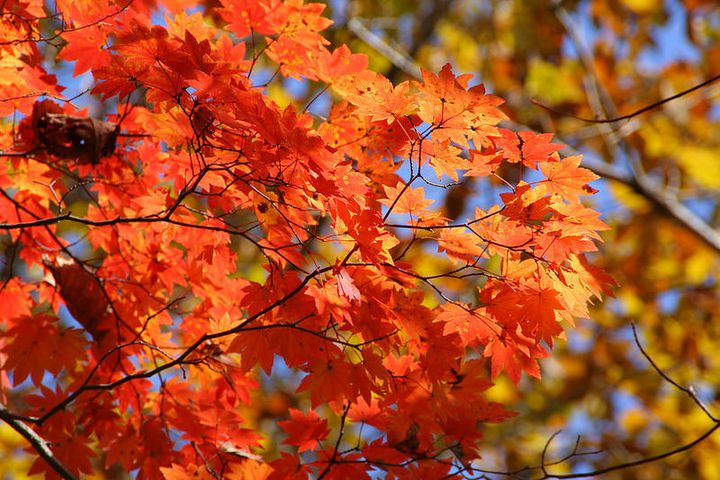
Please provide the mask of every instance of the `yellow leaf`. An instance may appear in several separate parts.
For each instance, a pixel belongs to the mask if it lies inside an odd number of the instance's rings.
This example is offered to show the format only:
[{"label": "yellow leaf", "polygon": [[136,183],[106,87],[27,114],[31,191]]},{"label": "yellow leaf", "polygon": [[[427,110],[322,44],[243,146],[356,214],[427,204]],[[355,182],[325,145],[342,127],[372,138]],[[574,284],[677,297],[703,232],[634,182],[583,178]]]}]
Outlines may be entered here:
[{"label": "yellow leaf", "polygon": [[267,90],[268,96],[281,108],[283,109],[292,103],[293,103],[294,99],[290,96],[286,88],[282,85],[276,82],[269,84]]},{"label": "yellow leaf", "polygon": [[610,189],[613,193],[613,195],[620,205],[634,212],[641,213],[647,213],[651,207],[650,203],[641,196],[637,194],[628,186],[614,182],[610,182]]},{"label": "yellow leaf", "polygon": [[646,426],[648,422],[647,413],[643,410],[639,408],[631,408],[622,413],[621,424],[623,428],[628,434],[633,436],[642,431]]},{"label": "yellow leaf", "polygon": [[709,149],[697,146],[688,145],[681,149],[676,154],[679,162],[687,174],[691,176],[699,185],[708,188],[716,188],[720,186],[720,157],[716,149]]},{"label": "yellow leaf", "polygon": [[621,0],[621,3],[630,10],[637,14],[641,15],[650,13],[658,8],[660,4],[659,0]]},{"label": "yellow leaf", "polygon": [[685,274],[688,282],[694,284],[703,282],[711,271],[715,265],[716,255],[704,248],[701,248],[684,262]]},{"label": "yellow leaf", "polygon": [[528,76],[526,83],[527,92],[530,96],[551,104],[558,104],[568,102],[580,102],[584,100],[584,93],[577,80],[578,76],[573,73],[573,65],[567,62],[557,66],[539,59],[535,59],[530,62]]}]

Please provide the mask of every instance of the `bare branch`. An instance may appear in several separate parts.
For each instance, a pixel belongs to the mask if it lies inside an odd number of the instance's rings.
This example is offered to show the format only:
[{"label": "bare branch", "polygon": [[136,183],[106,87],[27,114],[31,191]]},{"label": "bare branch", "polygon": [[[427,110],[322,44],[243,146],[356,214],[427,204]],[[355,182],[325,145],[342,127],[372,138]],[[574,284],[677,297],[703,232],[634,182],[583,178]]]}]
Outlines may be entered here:
[{"label": "bare branch", "polygon": [[591,477],[602,475],[614,471],[632,468],[642,465],[658,461],[678,454],[691,449],[713,434],[720,427],[720,423],[717,423],[699,437],[688,443],[660,454],[644,458],[634,461],[622,463],[599,469],[587,472],[583,472],[568,474],[555,474],[547,473],[543,478],[569,479]]},{"label": "bare branch", "polygon": [[720,422],[720,420],[711,413],[703,401],[698,396],[693,386],[685,387],[679,384],[663,371],[650,356],[643,347],[639,339],[636,326],[634,322],[631,322],[631,326],[635,343],[642,354],[651,365],[656,372],[667,382],[679,390],[687,394],[706,415],[714,422]]},{"label": "bare branch", "polygon": [[628,114],[606,119],[595,119],[578,116],[570,112],[566,111],[557,110],[534,99],[529,99],[532,103],[548,111],[557,115],[573,118],[584,122],[598,124],[606,124],[619,122],[624,120],[628,120],[659,107],[665,104],[685,96],[712,84],[720,79],[720,73],[699,83],[687,89],[638,109]]},{"label": "bare branch", "polygon": [[67,480],[77,480],[77,477],[71,473],[67,467],[63,465],[50,448],[49,443],[40,437],[39,435],[9,412],[4,406],[0,404],[0,418],[29,442],[41,458],[43,458],[54,471],[63,478]]},{"label": "bare branch", "polygon": [[349,29],[369,45],[388,58],[394,66],[398,68],[410,76],[417,79],[421,79],[421,71],[419,67],[412,58],[407,55],[400,52],[370,30],[357,18],[351,18],[347,24]]}]

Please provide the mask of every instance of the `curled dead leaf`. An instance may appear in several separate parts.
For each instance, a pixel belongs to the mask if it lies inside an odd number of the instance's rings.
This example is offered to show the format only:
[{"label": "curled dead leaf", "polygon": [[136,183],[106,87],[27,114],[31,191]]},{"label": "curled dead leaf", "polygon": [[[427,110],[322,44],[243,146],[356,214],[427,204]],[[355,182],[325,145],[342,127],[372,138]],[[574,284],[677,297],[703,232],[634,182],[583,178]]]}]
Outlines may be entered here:
[{"label": "curled dead leaf", "polygon": [[99,344],[100,344],[109,331],[102,326],[108,310],[108,302],[95,275],[89,271],[83,266],[70,259],[59,257],[54,262],[48,258],[44,258],[44,263],[52,275],[55,284],[68,309],[72,315]]},{"label": "curled dead leaf", "polygon": [[202,136],[207,135],[212,135],[215,130],[214,124],[215,118],[210,109],[204,105],[199,105],[192,114],[191,119],[193,126],[198,134]]},{"label": "curled dead leaf", "polygon": [[97,164],[101,158],[111,156],[114,152],[119,131],[119,126],[113,123],[86,117],[82,117],[65,114],[57,104],[49,100],[43,100],[34,104],[32,118],[32,128],[38,142],[49,153],[63,159],[77,158],[81,163]]}]

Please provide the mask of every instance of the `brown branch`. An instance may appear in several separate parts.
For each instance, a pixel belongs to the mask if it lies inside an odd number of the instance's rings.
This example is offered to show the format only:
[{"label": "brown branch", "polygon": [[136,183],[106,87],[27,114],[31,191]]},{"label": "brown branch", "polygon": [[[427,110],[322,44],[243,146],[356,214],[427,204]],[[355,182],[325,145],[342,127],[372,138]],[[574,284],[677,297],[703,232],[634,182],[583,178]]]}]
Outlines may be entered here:
[{"label": "brown branch", "polygon": [[64,465],[63,465],[50,448],[49,443],[39,436],[39,435],[9,412],[4,406],[0,404],[0,418],[28,441],[41,458],[46,461],[49,466],[62,478],[68,480],[77,480],[77,477]]},{"label": "brown branch", "polygon": [[709,410],[702,400],[698,397],[697,392],[691,387],[684,387],[671,378],[666,372],[662,370],[647,352],[642,345],[639,339],[635,323],[631,321],[631,326],[635,343],[644,357],[651,365],[656,372],[667,382],[677,389],[687,394],[714,424],[711,428],[694,440],[677,448],[652,456],[629,462],[622,463],[589,472],[585,472],[572,474],[552,474],[547,471],[545,459],[550,445],[559,432],[552,435],[546,443],[542,453],[542,459],[541,468],[544,474],[543,479],[548,478],[568,479],[602,475],[617,470],[632,468],[657,461],[691,449],[695,446],[714,433],[720,426],[720,419],[716,418]]},{"label": "brown branch", "polygon": [[716,423],[710,429],[694,440],[677,448],[664,452],[660,454],[644,458],[634,461],[622,463],[599,469],[587,472],[574,473],[570,474],[556,474],[546,473],[541,480],[550,478],[563,479],[571,479],[598,476],[614,471],[632,468],[667,458],[691,449],[713,434],[720,427],[720,423]]},{"label": "brown branch", "polygon": [[390,60],[393,65],[415,79],[421,79],[421,70],[411,57],[405,54],[400,52],[370,30],[358,18],[351,18],[347,24],[348,28],[359,38]]},{"label": "brown branch", "polygon": [[628,120],[647,112],[694,92],[720,80],[720,73],[685,90],[645,106],[628,114],[612,118],[602,119],[596,119],[579,116],[567,111],[559,110],[544,104],[539,101],[531,98],[530,102],[548,111],[557,115],[573,118],[583,122],[599,124],[606,124],[619,122],[624,120]]},{"label": "brown branch", "polygon": [[343,411],[340,420],[339,432],[335,444],[332,456],[329,460],[327,465],[320,475],[316,478],[319,480],[325,477],[330,471],[333,465],[337,463],[337,458],[339,451],[339,447],[345,432],[346,419],[350,409],[351,404],[349,403],[343,407]]},{"label": "brown branch", "polygon": [[631,326],[635,343],[642,354],[658,374],[667,382],[690,397],[696,404],[708,417],[711,421],[718,423],[720,420],[711,413],[703,401],[698,396],[696,391],[692,386],[686,387],[682,386],[674,380],[661,369],[643,347],[639,339],[636,326],[634,322],[631,322]]},{"label": "brown branch", "polygon": [[33,148],[33,149],[23,152],[4,152],[0,151],[0,157],[28,157],[28,158],[33,154],[35,153],[44,150],[41,148]]}]

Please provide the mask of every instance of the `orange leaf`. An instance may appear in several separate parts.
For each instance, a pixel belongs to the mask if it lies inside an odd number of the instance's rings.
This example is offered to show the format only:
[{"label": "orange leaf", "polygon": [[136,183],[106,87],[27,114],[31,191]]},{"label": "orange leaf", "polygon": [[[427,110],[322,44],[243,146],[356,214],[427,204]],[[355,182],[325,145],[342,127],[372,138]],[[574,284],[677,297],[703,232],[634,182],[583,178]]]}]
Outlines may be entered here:
[{"label": "orange leaf", "polygon": [[289,410],[290,416],[290,420],[278,422],[278,425],[290,436],[282,442],[284,443],[298,447],[298,451],[301,452],[314,449],[320,441],[324,440],[328,436],[329,432],[326,419],[322,419],[315,411],[311,410],[306,414],[298,410],[292,408]]},{"label": "orange leaf", "polygon": [[385,199],[380,200],[382,204],[393,209],[393,213],[401,214],[406,213],[417,215],[423,214],[426,210],[434,201],[430,199],[426,199],[424,188],[411,188],[400,181],[394,188],[386,185],[383,186],[386,195]]},{"label": "orange leaf", "polygon": [[8,339],[2,350],[7,356],[3,369],[14,372],[13,383],[19,386],[29,375],[34,385],[40,385],[46,371],[56,376],[64,369],[69,372],[74,372],[77,363],[83,361],[87,358],[85,350],[87,343],[80,330],[60,327],[57,319],[45,314],[41,314],[30,317],[25,317],[19,321],[3,335]]},{"label": "orange leaf", "polygon": [[495,146],[502,150],[502,154],[510,163],[521,163],[530,168],[537,169],[537,164],[541,162],[547,162],[553,160],[549,158],[551,154],[565,147],[563,144],[556,144],[550,143],[553,136],[552,134],[539,134],[529,131],[525,131],[517,133],[506,129],[499,129],[501,136],[494,139]]},{"label": "orange leaf", "polygon": [[361,295],[352,278],[345,268],[336,268],[332,269],[337,282],[338,295],[346,298],[351,302],[361,300]]},{"label": "orange leaf", "polygon": [[596,190],[587,184],[600,178],[588,169],[579,167],[582,157],[578,156],[571,156],[556,162],[544,162],[539,164],[540,169],[547,179],[545,183],[550,194],[556,193],[570,200],[578,201],[578,197],[596,193]]}]

